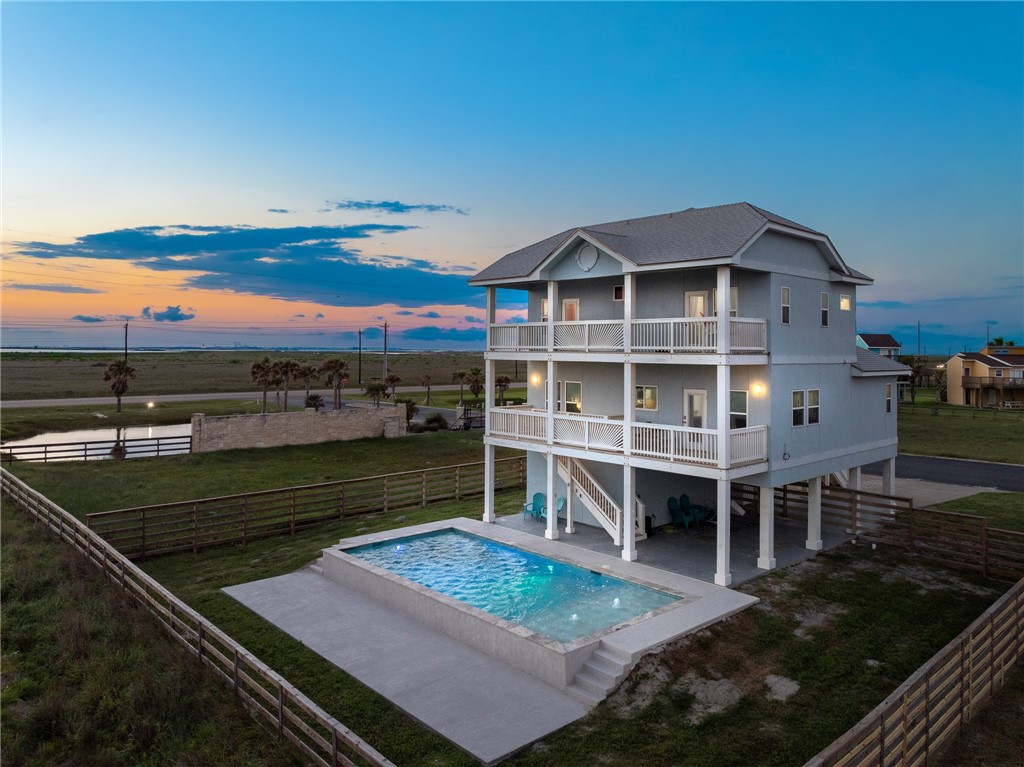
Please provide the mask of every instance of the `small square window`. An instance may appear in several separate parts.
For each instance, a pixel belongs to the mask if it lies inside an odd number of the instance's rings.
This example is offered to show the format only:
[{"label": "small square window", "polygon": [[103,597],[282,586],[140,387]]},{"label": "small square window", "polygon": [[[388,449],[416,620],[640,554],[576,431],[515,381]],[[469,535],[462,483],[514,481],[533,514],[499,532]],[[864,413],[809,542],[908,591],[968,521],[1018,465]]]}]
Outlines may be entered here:
[{"label": "small square window", "polygon": [[624,285],[614,285],[613,288],[613,301],[624,301]]},{"label": "small square window", "polygon": [[637,410],[651,410],[656,411],[658,408],[658,387],[652,386],[637,385],[635,388],[635,406]]},{"label": "small square window", "polygon": [[840,294],[840,311],[851,311],[852,307],[852,297],[849,295],[844,295]]},{"label": "small square window", "polygon": [[804,417],[805,407],[805,402],[804,391],[800,390],[796,390],[792,392],[792,424],[794,427],[803,426],[805,422]]}]

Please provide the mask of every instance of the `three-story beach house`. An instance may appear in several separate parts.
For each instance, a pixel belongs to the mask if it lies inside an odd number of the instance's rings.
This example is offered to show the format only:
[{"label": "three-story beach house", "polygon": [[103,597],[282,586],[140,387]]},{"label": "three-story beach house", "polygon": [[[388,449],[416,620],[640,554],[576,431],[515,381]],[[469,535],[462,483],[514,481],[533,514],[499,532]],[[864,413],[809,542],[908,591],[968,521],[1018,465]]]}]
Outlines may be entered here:
[{"label": "three-story beach house", "polygon": [[[826,235],[745,202],[570,229],[505,256],[470,279],[472,284],[486,287],[486,462],[485,521],[494,521],[493,470],[496,445],[527,450],[528,498],[540,491],[554,510],[556,497],[566,498],[565,533],[578,523],[602,526],[631,561],[648,526],[670,522],[667,499],[685,494],[695,503],[717,509],[715,583],[730,585],[731,482],[760,487],[759,568],[774,568],[774,488],[804,480],[810,484],[806,547],[821,549],[821,479],[839,471],[858,487],[862,465],[884,460],[883,491],[892,493],[897,442],[896,379],[907,368],[856,346],[856,288],[872,280],[846,265]],[[525,405],[493,407],[496,360],[526,361],[528,394]],[[498,322],[498,289],[517,290],[517,306],[528,306],[527,321]],[[548,512],[546,537],[559,537],[559,516]]]}]

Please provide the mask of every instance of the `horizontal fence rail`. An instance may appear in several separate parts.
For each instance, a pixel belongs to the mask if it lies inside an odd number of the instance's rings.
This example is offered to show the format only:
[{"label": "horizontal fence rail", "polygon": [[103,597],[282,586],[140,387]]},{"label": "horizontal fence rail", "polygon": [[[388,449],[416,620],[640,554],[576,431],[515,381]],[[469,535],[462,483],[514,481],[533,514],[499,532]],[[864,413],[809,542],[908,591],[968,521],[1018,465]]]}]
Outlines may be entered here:
[{"label": "horizontal fence rail", "polygon": [[[263,537],[288,534],[316,525],[360,515],[416,507],[447,500],[460,500],[483,495],[484,489],[484,462],[478,462],[312,485],[87,514],[87,526],[129,558],[202,549],[232,543],[244,543]],[[495,460],[495,485],[497,489],[525,486],[525,458],[521,456]]]},{"label": "horizontal fence rail", "polygon": [[79,442],[38,444],[34,445],[0,445],[0,461],[10,463],[14,461],[32,461],[37,462],[91,460],[116,460],[135,457],[155,457],[191,453],[191,435],[144,437],[117,440],[113,439]]},{"label": "horizontal fence rail", "polygon": [[1023,578],[980,617],[915,673],[858,724],[807,763],[804,767],[867,767],[877,765],[896,767],[926,765],[958,731],[971,720],[981,705],[1003,685],[1006,676],[1024,653],[1024,584]]},{"label": "horizontal fence rail", "polygon": [[299,748],[311,763],[325,767],[368,765],[376,767],[395,767],[392,763],[349,729],[329,715],[281,676],[225,633],[168,591],[80,521],[4,469],[0,469],[0,492],[14,504],[31,515],[83,555],[123,591],[154,615],[168,633],[233,689],[242,704],[265,724]]}]

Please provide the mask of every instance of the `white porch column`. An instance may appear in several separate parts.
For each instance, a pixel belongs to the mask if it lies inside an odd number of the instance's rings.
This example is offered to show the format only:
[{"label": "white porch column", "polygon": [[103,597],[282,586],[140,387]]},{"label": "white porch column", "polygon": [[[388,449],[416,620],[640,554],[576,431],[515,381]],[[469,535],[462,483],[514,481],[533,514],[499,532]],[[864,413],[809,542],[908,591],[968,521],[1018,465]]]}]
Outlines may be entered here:
[{"label": "white porch column", "polygon": [[623,388],[623,452],[628,458],[631,454],[633,429],[635,397],[636,365],[628,362],[624,365]]},{"label": "white porch column", "polygon": [[549,353],[546,365],[547,372],[546,373],[547,378],[546,383],[547,395],[546,393],[547,407],[546,414],[547,424],[546,431],[547,441],[550,446],[554,443],[554,415],[557,410],[556,389],[556,366]]},{"label": "white porch column", "polygon": [[567,484],[566,509],[566,514],[567,518],[564,533],[569,534],[574,533],[574,525],[573,518],[575,502],[575,483],[570,474]]},{"label": "white porch column", "polygon": [[820,476],[808,479],[808,530],[805,545],[806,549],[817,551],[823,549],[823,543],[821,539],[821,491],[822,481]]},{"label": "white porch column", "polygon": [[622,537],[622,559],[629,561],[635,561],[637,557],[635,539],[635,517],[636,513],[635,498],[635,469],[627,463],[624,467],[623,480],[623,494]]},{"label": "white porch column", "polygon": [[636,281],[633,273],[627,272],[624,276],[623,296],[624,302],[624,323],[623,330],[624,336],[623,341],[625,354],[630,354],[632,345],[632,322],[634,318],[636,293]]},{"label": "white porch column", "polygon": [[554,281],[548,281],[547,286],[548,315],[547,320],[547,351],[551,353],[554,349],[554,323],[558,315],[560,318],[560,307],[557,306],[558,298],[558,284]]},{"label": "white porch column", "polygon": [[719,479],[717,485],[716,503],[717,507],[717,537],[716,546],[717,562],[715,578],[715,584],[722,586],[729,586],[732,580],[730,567],[731,503],[731,484],[729,480]]},{"label": "white porch column", "polygon": [[491,338],[492,328],[496,321],[496,288],[489,286],[486,288],[485,305],[486,341],[485,352],[490,352],[492,340]]},{"label": "white porch column", "polygon": [[760,569],[770,570],[776,568],[776,559],[774,555],[774,488],[770,487],[761,487],[759,497],[760,531],[760,544],[757,565]]},{"label": "white porch column", "polygon": [[861,490],[861,467],[852,467],[848,469],[847,489],[852,490]]},{"label": "white porch column", "polygon": [[485,417],[485,435],[490,433],[491,421],[491,411],[495,404],[495,393],[496,363],[493,359],[489,359],[489,354],[485,353],[485,397],[484,401],[485,405],[484,413]]},{"label": "white porch column", "polygon": [[731,352],[729,327],[731,283],[731,266],[719,266],[717,270],[717,311],[716,315],[717,335],[717,354],[727,354]]},{"label": "white porch column", "polygon": [[557,514],[556,483],[557,472],[556,467],[557,456],[549,452],[547,454],[546,493],[547,515],[547,526],[545,532],[545,538],[553,540],[558,539]]},{"label": "white porch column", "polygon": [[886,495],[895,495],[896,491],[895,458],[891,458],[883,461],[882,468],[882,493]]},{"label": "white porch column", "polygon": [[496,519],[494,504],[495,449],[493,445],[489,444],[485,442],[484,505],[483,521],[487,523],[494,523]]},{"label": "white porch column", "polygon": [[731,370],[729,365],[721,364],[716,366],[716,426],[717,438],[718,466],[723,469],[728,469],[731,463],[730,438],[730,404]]}]

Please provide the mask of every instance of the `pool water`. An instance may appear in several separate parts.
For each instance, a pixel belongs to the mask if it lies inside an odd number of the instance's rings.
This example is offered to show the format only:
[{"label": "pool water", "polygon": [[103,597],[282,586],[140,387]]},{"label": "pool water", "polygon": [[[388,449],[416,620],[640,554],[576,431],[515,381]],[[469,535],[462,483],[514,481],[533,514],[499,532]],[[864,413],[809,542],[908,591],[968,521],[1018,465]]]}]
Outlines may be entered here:
[{"label": "pool water", "polygon": [[599,632],[677,601],[680,597],[548,558],[460,531],[444,530],[348,549],[347,553],[410,580],[561,642],[567,642]]}]

